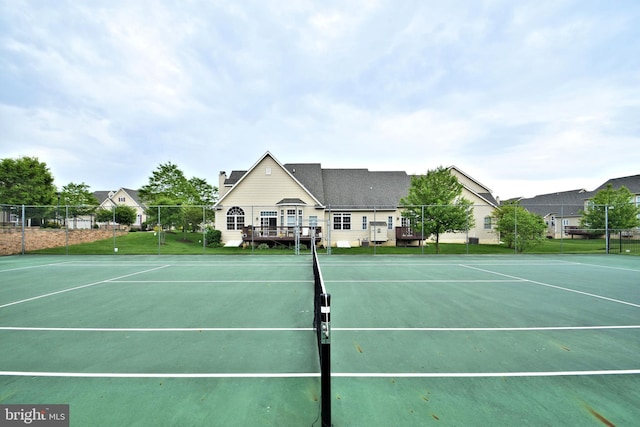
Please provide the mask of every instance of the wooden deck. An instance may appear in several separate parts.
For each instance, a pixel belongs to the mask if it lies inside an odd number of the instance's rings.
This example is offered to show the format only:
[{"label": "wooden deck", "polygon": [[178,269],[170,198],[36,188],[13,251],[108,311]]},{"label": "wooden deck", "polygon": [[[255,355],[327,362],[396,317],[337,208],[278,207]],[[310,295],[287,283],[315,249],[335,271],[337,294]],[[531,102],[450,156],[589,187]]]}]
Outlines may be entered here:
[{"label": "wooden deck", "polygon": [[418,242],[424,239],[420,233],[416,234],[410,227],[395,227],[396,246],[408,246],[410,242]]},{"label": "wooden deck", "polygon": [[[256,244],[265,243],[269,244],[270,246],[279,245],[289,246],[295,244],[296,238],[296,227],[244,227],[242,237],[243,242]],[[299,241],[310,246],[313,239],[320,240],[322,236],[321,227],[298,227],[299,237]]]}]

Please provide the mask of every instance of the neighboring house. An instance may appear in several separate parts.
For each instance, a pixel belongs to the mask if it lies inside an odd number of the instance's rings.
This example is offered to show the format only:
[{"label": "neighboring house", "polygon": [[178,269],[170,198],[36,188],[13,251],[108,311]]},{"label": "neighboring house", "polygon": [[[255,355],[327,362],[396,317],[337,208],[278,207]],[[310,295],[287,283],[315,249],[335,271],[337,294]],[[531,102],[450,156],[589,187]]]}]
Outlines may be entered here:
[{"label": "neighboring house", "polygon": [[[419,236],[412,235],[399,207],[400,198],[407,197],[412,178],[403,171],[389,171],[377,172],[364,169],[323,169],[319,163],[301,164],[282,164],[267,151],[248,171],[220,172],[219,181],[220,198],[215,206],[217,227],[222,233],[222,242],[233,245],[262,242],[290,244],[298,237],[302,243],[308,243],[314,234],[321,239],[324,245],[341,246],[367,245],[371,242],[388,245],[418,243]],[[450,233],[441,237],[441,241],[465,242],[468,236],[487,242],[497,242],[497,237],[492,229],[491,214],[497,203],[490,190],[455,167],[450,167],[451,171],[464,186],[463,196],[473,202],[476,225],[469,233]]]},{"label": "neighboring house", "polygon": [[[618,189],[623,186],[627,188],[632,194],[632,199],[629,201],[640,207],[640,175],[636,175],[623,177],[610,179],[598,187],[594,192],[594,194],[601,190],[606,189],[610,183],[614,189]],[[588,202],[589,201],[585,201],[585,208]]]},{"label": "neighboring house", "polygon": [[99,208],[104,209],[112,209],[113,206],[122,205],[133,207],[136,211],[136,221],[130,226],[135,227],[140,227],[146,220],[146,216],[144,212],[144,205],[139,201],[138,192],[139,191],[125,188],[121,188],[116,191],[97,191],[93,193],[100,203]]},{"label": "neighboring house", "polygon": [[528,211],[541,216],[544,220],[547,226],[546,236],[550,238],[559,238],[575,234],[573,230],[577,229],[582,215],[582,211],[585,207],[585,200],[591,197],[595,193],[582,189],[539,195],[532,198],[527,198],[515,199],[511,201],[518,201],[520,205]]}]

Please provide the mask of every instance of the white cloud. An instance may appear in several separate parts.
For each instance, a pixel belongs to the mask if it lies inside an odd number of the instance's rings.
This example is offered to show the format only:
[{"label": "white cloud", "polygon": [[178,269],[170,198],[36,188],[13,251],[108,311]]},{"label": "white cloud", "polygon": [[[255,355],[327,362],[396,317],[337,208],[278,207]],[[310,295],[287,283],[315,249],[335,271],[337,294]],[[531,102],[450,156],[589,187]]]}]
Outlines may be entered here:
[{"label": "white cloud", "polygon": [[601,181],[637,169],[640,130],[636,120],[640,109],[640,51],[638,47],[640,7],[632,2],[615,5],[566,2],[433,2],[401,3],[385,1],[339,2],[202,2],[135,2],[59,3],[55,5],[12,2],[3,7],[0,37],[0,121],[0,147],[4,156],[37,153],[54,169],[57,181],[86,181],[101,189],[141,185],[158,163],[172,160],[187,171],[216,183],[218,170],[245,169],[267,149],[284,162],[321,162],[328,167],[362,167],[420,172],[441,165],[456,164],[504,197],[535,191],[548,184],[564,185],[572,179]]}]

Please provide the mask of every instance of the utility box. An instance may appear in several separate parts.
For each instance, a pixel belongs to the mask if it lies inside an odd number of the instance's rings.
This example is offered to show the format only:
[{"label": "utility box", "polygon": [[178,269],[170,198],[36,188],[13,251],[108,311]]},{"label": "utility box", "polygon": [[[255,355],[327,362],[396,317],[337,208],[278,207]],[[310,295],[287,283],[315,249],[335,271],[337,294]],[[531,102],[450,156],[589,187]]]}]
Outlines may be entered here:
[{"label": "utility box", "polygon": [[388,236],[387,223],[383,221],[373,221],[369,223],[370,227],[370,241],[375,243],[388,241]]}]

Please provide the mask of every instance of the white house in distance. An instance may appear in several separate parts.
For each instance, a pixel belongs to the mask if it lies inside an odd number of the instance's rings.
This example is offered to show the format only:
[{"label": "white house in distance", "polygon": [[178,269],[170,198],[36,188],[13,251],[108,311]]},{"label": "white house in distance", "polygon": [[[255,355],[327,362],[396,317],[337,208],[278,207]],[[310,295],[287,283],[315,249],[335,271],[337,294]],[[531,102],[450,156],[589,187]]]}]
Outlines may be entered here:
[{"label": "white house in distance", "polygon": [[142,223],[146,222],[146,216],[144,212],[144,207],[138,197],[138,192],[139,191],[125,188],[121,188],[116,191],[98,191],[94,192],[94,196],[99,200],[99,209],[111,209],[115,206],[122,205],[133,207],[136,211],[136,221],[130,226],[135,227],[141,227]]},{"label": "white house in distance", "polygon": [[[341,246],[354,246],[371,244],[398,245],[419,244],[420,237],[411,233],[405,218],[401,216],[400,199],[407,196],[412,178],[403,171],[370,171],[366,169],[323,169],[319,163],[281,164],[271,153],[267,152],[246,171],[219,172],[219,199],[215,206],[216,212],[216,226],[222,233],[222,241],[228,244],[239,245],[246,243],[290,244],[294,242],[296,229],[301,242],[307,244],[314,234],[321,239],[322,245]],[[474,204],[475,227],[467,233],[451,233],[441,236],[441,242],[466,242],[468,238],[481,243],[498,243],[497,235],[492,231],[491,214],[498,203],[487,188],[454,166],[449,169],[464,186],[463,196]]]}]

